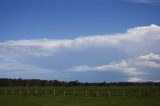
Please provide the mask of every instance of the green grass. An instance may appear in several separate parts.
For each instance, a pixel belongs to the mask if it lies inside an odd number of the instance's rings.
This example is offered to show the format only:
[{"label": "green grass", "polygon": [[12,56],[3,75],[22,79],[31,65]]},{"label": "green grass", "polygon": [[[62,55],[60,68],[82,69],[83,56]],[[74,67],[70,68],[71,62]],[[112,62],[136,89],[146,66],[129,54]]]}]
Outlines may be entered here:
[{"label": "green grass", "polygon": [[160,98],[158,97],[151,97],[147,98],[141,97],[106,97],[86,97],[76,96],[78,97],[72,96],[67,97],[57,96],[58,97],[50,96],[5,96],[7,97],[3,96],[3,98],[1,95],[0,100],[0,106],[160,106],[160,101],[159,103]]},{"label": "green grass", "polygon": [[[22,88],[18,87],[10,88],[12,87],[6,88],[0,88],[0,106],[160,106],[160,87],[146,86],[114,86],[106,87],[90,86],[86,87],[82,86],[78,86],[79,87],[38,87]],[[56,96],[53,95],[55,90]],[[110,92],[110,96],[109,98],[108,91]],[[86,95],[86,90],[87,92],[87,98]],[[28,93],[28,89],[29,91],[29,96]],[[65,92],[65,97],[64,94],[64,90]],[[98,92],[98,97],[97,94],[97,90]],[[36,91],[37,89],[37,93],[36,95]],[[21,90],[21,94],[20,96],[20,92]],[[6,90],[6,95],[5,93]]]}]

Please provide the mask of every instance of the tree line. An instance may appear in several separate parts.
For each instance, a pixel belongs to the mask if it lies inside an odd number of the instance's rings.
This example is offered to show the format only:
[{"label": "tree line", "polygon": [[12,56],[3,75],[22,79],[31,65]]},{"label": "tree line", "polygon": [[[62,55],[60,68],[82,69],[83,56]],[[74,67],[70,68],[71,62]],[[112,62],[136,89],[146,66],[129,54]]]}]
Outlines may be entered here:
[{"label": "tree line", "polygon": [[16,79],[2,78],[0,78],[0,87],[25,87],[40,86],[44,87],[45,86],[52,86],[50,87],[55,86],[133,86],[137,85],[137,86],[141,85],[148,86],[160,86],[160,82],[104,82],[106,81],[102,82],[79,82],[78,80],[72,81],[67,81],[69,82],[65,81],[53,80],[48,80],[32,79],[24,79],[20,78]]}]

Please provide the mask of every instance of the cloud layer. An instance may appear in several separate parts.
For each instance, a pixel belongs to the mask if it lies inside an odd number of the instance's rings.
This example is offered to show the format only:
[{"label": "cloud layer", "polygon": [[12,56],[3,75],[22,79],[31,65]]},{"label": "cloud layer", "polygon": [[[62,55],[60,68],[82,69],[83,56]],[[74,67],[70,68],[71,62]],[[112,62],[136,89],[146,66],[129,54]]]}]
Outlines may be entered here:
[{"label": "cloud layer", "polygon": [[[126,33],[121,33],[110,35],[99,35],[84,37],[80,37],[73,39],[66,39],[62,40],[54,39],[53,40],[47,39],[24,40],[9,41],[1,42],[0,43],[0,53],[1,55],[10,54],[21,54],[39,56],[43,56],[54,55],[54,53],[60,50],[67,49],[76,49],[74,50],[80,49],[97,48],[102,48],[106,49],[111,48],[119,49],[123,49],[123,51],[129,54],[135,53],[136,54],[146,53],[154,51],[156,52],[160,52],[160,50],[155,47],[158,43],[160,41],[160,37],[159,35],[160,31],[160,27],[155,25],[149,25],[151,26],[146,26],[133,28],[129,29]],[[142,49],[143,47],[143,51]]]},{"label": "cloud layer", "polygon": [[158,0],[128,0],[126,1],[132,2],[145,4],[155,4],[153,5],[157,4],[155,5],[160,4],[160,1]]},{"label": "cloud layer", "polygon": [[[159,70],[160,68],[160,56],[159,54],[155,54],[151,53],[147,55],[142,55],[137,58],[134,58],[126,60],[122,60],[119,62],[113,62],[109,64],[93,67],[85,65],[81,66],[75,66],[66,70],[66,71],[77,72],[95,72],[93,71],[102,72],[109,71],[113,72],[114,71],[118,73],[122,73],[130,76],[130,79],[127,81],[138,81],[139,78],[139,82],[140,81],[144,81],[142,79],[140,80],[140,78],[138,77],[152,74],[152,69],[156,69]],[[147,69],[151,69],[149,71],[145,70]]]},{"label": "cloud layer", "polygon": [[[160,37],[160,26],[154,25],[153,24],[149,26],[144,26],[132,28],[128,29],[125,33],[118,33],[110,35],[95,35],[82,37],[78,37],[74,39],[37,39],[29,40],[25,39],[21,40],[12,40],[0,42],[0,60],[1,58],[0,67],[0,71],[4,70],[9,71],[14,70],[19,71],[32,72],[33,70],[37,70],[42,71],[46,73],[50,73],[48,72],[54,70],[49,67],[43,67],[39,64],[35,65],[31,63],[24,61],[28,59],[28,58],[37,59],[37,60],[42,57],[47,60],[55,62],[54,58],[50,59],[46,57],[51,57],[61,53],[61,58],[55,57],[59,59],[58,61],[64,61],[67,51],[72,52],[72,54],[86,55],[86,57],[94,53],[90,53],[90,50],[94,51],[95,59],[97,65],[92,66],[88,65],[93,59],[87,59],[83,58],[83,61],[89,62],[84,65],[84,63],[75,63],[71,61],[77,59],[81,57],[73,57],[69,59],[70,63],[66,63],[63,65],[67,64],[68,68],[61,69],[61,74],[65,69],[69,73],[70,71],[79,72],[105,72],[112,71],[126,75],[128,77],[129,75],[128,81],[136,81],[140,80],[142,75],[150,75],[155,72],[148,71],[150,72],[144,70],[150,70],[154,69],[159,70],[160,68],[160,54],[159,56],[160,51],[159,47]],[[100,60],[96,61],[96,58],[100,57],[100,50],[105,53],[103,58],[110,58],[110,60],[105,64],[100,65]],[[116,54],[117,58],[116,56],[111,54]],[[43,64],[48,64],[47,62]],[[78,64],[74,66],[73,64]],[[58,71],[60,69],[55,69]],[[77,75],[75,72],[75,76]],[[160,79],[155,79],[158,80]]]}]

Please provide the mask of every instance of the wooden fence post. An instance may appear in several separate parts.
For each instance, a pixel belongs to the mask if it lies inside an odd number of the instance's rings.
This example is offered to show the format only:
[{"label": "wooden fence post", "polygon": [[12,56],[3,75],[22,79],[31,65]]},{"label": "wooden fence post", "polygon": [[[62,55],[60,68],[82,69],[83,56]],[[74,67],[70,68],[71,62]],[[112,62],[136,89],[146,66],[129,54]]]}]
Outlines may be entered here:
[{"label": "wooden fence post", "polygon": [[97,89],[96,95],[98,98],[99,94],[98,90]]},{"label": "wooden fence post", "polygon": [[123,97],[127,96],[126,95],[126,93],[124,89],[123,91]]},{"label": "wooden fence post", "polygon": [[37,88],[35,91],[36,95],[38,94]]},{"label": "wooden fence post", "polygon": [[141,96],[141,92],[139,87],[139,98]]},{"label": "wooden fence post", "polygon": [[46,97],[48,93],[46,87],[45,90],[45,95]]},{"label": "wooden fence post", "polygon": [[88,93],[86,89],[86,98],[88,95]]},{"label": "wooden fence post", "polygon": [[30,94],[29,88],[27,91],[28,95]]},{"label": "wooden fence post", "polygon": [[12,97],[14,94],[14,92],[12,88]]},{"label": "wooden fence post", "polygon": [[7,95],[7,91],[5,87],[4,93],[5,91],[5,97]]},{"label": "wooden fence post", "polygon": [[21,96],[21,93],[22,95],[21,88],[19,92]]},{"label": "wooden fence post", "polygon": [[108,88],[108,97],[110,97],[111,96],[110,91]]},{"label": "wooden fence post", "polygon": [[76,96],[75,87],[74,89],[74,96]]},{"label": "wooden fence post", "polygon": [[64,89],[64,96],[66,96],[66,93]]},{"label": "wooden fence post", "polygon": [[56,93],[54,88],[54,96],[56,96]]}]

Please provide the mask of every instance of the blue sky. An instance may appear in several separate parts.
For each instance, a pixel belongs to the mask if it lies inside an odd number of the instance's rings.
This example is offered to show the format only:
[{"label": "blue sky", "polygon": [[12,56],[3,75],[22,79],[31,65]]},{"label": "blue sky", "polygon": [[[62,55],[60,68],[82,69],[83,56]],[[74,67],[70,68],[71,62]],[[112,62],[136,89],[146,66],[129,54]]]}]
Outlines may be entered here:
[{"label": "blue sky", "polygon": [[90,81],[90,82],[97,81],[159,81],[160,69],[160,50],[158,45],[160,41],[160,0],[0,0],[0,73],[0,77],[15,78],[29,78],[52,79],[64,80],[69,81],[69,80]]}]

